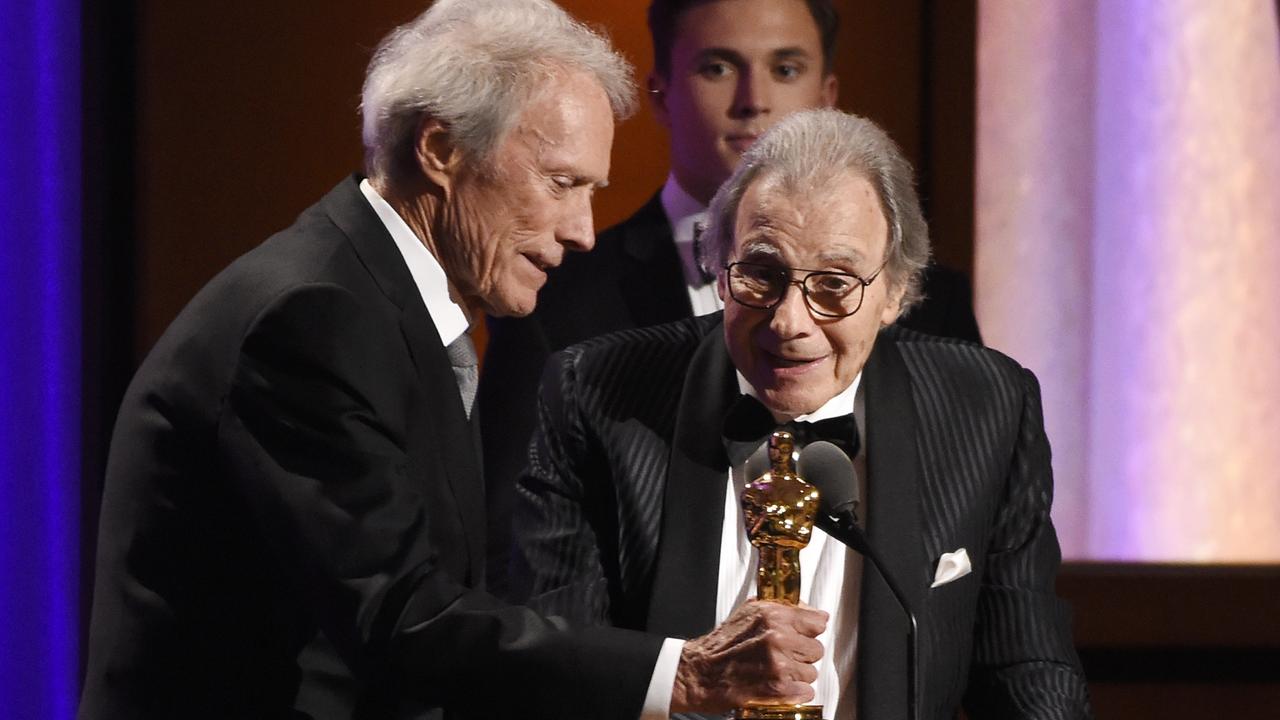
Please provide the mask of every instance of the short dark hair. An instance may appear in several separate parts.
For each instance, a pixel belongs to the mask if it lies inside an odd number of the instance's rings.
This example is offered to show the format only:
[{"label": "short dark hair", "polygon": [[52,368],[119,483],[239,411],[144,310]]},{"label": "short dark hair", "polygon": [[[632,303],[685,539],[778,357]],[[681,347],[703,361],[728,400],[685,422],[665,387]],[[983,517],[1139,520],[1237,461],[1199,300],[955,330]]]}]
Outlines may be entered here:
[{"label": "short dark hair", "polygon": [[[677,22],[681,14],[694,7],[715,0],[652,0],[648,10],[648,23],[653,46],[655,71],[663,78],[670,78],[672,48],[674,44]],[[804,0],[814,20],[819,32],[823,56],[823,73],[828,74],[833,71],[835,46],[839,23],[839,15],[831,0]]]}]

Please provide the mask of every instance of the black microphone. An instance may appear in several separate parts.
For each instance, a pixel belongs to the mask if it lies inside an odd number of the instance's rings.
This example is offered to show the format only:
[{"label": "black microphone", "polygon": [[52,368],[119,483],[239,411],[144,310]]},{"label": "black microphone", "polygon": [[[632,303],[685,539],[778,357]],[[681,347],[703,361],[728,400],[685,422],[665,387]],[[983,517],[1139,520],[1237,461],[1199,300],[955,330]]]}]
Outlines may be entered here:
[{"label": "black microphone", "polygon": [[859,501],[858,477],[850,459],[839,447],[825,441],[816,441],[805,447],[800,454],[798,471],[801,477],[819,490],[820,496],[816,524],[829,535],[867,558],[880,575],[909,622],[907,637],[908,705],[908,717],[915,720],[919,719],[917,693],[918,659],[917,618],[909,607],[899,584],[887,570],[884,563],[857,522],[857,512]]},{"label": "black microphone", "polygon": [[824,512],[834,517],[846,518],[856,523],[856,515],[859,499],[858,479],[851,461],[839,447],[827,441],[814,441],[802,450],[798,465],[800,476],[820,489],[820,505]]}]

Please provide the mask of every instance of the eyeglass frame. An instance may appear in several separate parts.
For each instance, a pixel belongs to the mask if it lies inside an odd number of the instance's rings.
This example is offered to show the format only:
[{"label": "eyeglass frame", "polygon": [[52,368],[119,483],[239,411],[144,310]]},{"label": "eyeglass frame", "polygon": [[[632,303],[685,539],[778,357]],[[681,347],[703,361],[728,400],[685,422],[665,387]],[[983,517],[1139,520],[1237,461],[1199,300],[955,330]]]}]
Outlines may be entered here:
[{"label": "eyeglass frame", "polygon": [[[865,300],[865,289],[873,283],[887,266],[889,260],[887,257],[878,269],[865,279],[855,273],[836,271],[813,270],[783,266],[775,268],[780,272],[784,271],[787,277],[786,285],[776,301],[768,305],[755,305],[742,301],[734,294],[732,282],[728,275],[734,266],[741,265],[771,269],[776,269],[769,265],[748,261],[737,261],[726,263],[723,267],[726,273],[726,283],[730,296],[736,303],[752,309],[772,311],[785,301],[790,286],[797,286],[800,290],[806,306],[811,312],[821,317],[837,319],[849,317],[857,313]],[[860,285],[858,305],[851,311],[845,314],[834,314],[815,307],[809,296],[809,291],[806,284],[810,277],[833,275],[852,278]],[[804,272],[804,276],[798,279],[791,277],[795,272]]]}]

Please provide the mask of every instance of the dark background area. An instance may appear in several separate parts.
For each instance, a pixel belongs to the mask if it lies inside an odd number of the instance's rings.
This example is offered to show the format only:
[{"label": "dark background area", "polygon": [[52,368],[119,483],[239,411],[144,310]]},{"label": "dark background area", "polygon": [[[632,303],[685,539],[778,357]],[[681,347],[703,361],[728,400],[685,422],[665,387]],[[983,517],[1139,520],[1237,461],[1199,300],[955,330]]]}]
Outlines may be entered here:
[{"label": "dark background area", "polygon": [[[289,223],[343,177],[361,167],[359,96],[364,69],[375,44],[389,29],[422,11],[422,0],[356,4],[332,0],[207,3],[122,0],[84,4],[84,230],[84,467],[82,607],[88,608],[99,493],[112,418],[132,372],[177,312],[210,277],[236,257]],[[1280,716],[1280,567],[1072,564],[1066,566],[1058,587],[1075,608],[1077,638],[1100,718],[1197,718],[1214,712],[1236,719]],[[961,271],[972,271],[976,0],[910,0],[875,2],[844,0],[838,64],[841,108],[870,117],[888,129],[915,164],[938,259]],[[597,229],[621,220],[647,199],[666,177],[666,139],[647,109],[617,129],[610,187],[597,196]],[[649,69],[649,44],[641,0],[562,0],[570,13],[605,28],[643,76]]]}]

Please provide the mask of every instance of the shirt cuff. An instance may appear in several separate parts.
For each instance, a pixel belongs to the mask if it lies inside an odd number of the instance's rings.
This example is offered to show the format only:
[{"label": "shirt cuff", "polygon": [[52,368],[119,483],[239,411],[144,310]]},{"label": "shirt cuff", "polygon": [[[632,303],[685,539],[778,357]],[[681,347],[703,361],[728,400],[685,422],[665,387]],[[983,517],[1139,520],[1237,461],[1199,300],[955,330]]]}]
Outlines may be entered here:
[{"label": "shirt cuff", "polygon": [[644,701],[639,720],[667,720],[670,715],[670,707],[679,660],[685,641],[673,638],[666,638],[659,652]]}]

